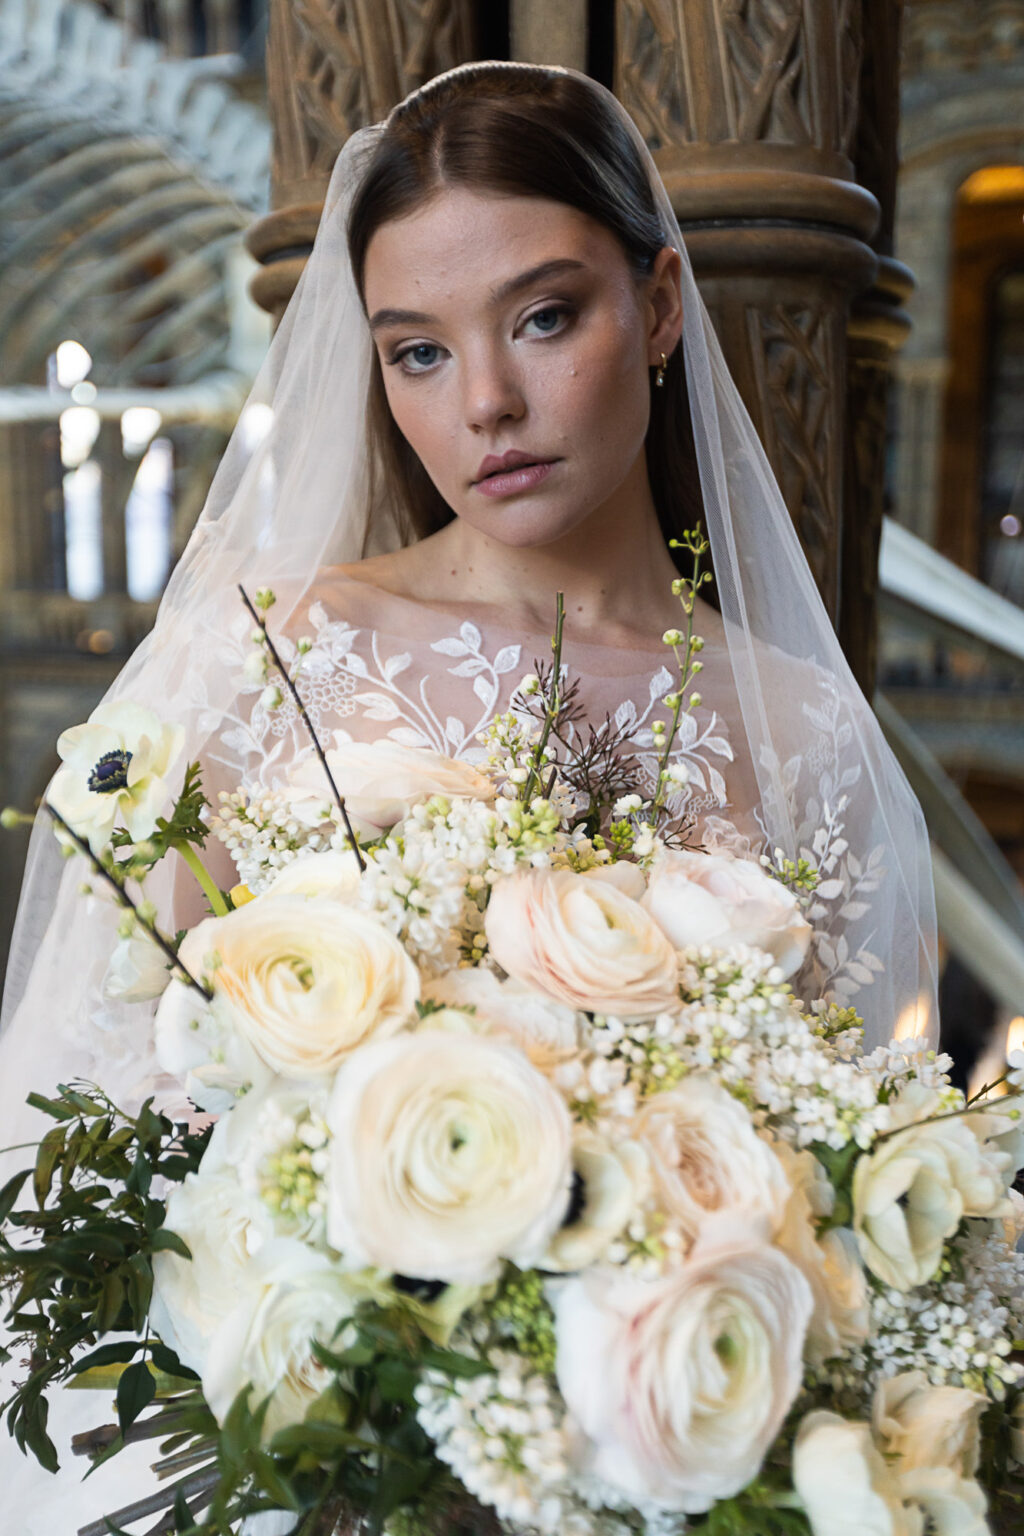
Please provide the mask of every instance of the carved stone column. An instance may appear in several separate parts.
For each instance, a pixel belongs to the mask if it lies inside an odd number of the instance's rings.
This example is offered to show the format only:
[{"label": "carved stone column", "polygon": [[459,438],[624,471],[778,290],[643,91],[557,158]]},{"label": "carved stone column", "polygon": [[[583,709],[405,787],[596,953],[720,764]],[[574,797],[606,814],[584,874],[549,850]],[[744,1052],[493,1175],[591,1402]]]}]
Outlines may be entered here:
[{"label": "carved stone column", "polygon": [[855,183],[851,155],[857,119],[864,0],[616,0],[616,91],[643,130],[669,190],[730,367],[767,450],[829,612],[839,615],[847,320],[852,296],[870,285],[878,263],[868,243],[879,221],[876,197]]},{"label": "carved stone column", "polygon": [[894,0],[863,0],[864,53],[861,70],[858,119],[853,154],[857,180],[878,198],[881,220],[873,242],[880,261],[875,286],[855,299],[849,321],[841,599],[838,631],[848,660],[868,698],[873,696],[877,661],[878,558],[886,494],[886,451],[889,401],[894,361],[910,334],[911,322],[903,307],[916,285],[911,270],[892,258],[898,165],[899,73],[901,6]]},{"label": "carved stone column", "polygon": [[313,242],[332,167],[338,151],[352,132],[383,117],[397,101],[429,78],[474,56],[476,11],[472,0],[270,0],[267,66],[269,104],[274,130],[271,213],[250,229],[246,244],[265,269],[253,277],[252,296],[277,318],[291,296]]}]

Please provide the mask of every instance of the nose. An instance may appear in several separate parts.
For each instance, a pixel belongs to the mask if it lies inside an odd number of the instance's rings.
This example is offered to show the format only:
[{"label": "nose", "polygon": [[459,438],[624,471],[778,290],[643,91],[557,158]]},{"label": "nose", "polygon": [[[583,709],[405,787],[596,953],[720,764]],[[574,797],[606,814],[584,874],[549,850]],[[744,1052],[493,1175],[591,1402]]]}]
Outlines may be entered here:
[{"label": "nose", "polygon": [[521,382],[511,359],[496,350],[466,362],[465,368],[464,403],[466,424],[476,433],[491,433],[502,421],[519,421],[525,413],[526,404]]}]

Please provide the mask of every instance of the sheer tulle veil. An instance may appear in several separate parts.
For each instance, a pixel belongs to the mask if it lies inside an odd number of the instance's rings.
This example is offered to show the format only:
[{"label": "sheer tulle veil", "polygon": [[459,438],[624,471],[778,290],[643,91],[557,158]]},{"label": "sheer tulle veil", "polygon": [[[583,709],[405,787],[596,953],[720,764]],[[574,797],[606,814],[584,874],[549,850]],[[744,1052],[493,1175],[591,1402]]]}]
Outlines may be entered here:
[{"label": "sheer tulle veil", "polygon": [[[923,1023],[934,1018],[935,928],[928,842],[921,812],[842,656],[767,459],[723,360],[663,184],[637,129],[618,103],[614,105],[646,162],[668,242],[682,252],[683,347],[705,518],[735,689],[734,746],[753,761],[765,845],[795,859],[804,850],[824,862],[821,904],[828,933],[819,958],[837,997],[864,1013],[868,1046],[888,1041],[905,1009],[916,1008]],[[346,250],[346,214],[381,125],[355,133],[337,160],[314,250],[240,418],[194,533],[166,591],[153,631],[127,663],[108,696],[145,702],[185,727],[189,757],[215,760],[222,783],[243,776],[217,733],[238,685],[224,659],[224,638],[247,628],[235,584],[275,587],[277,625],[297,609],[321,567],[396,545],[400,533],[377,515],[370,526],[364,423],[370,377],[371,342]],[[35,828],[8,976],[0,1064],[4,1141],[21,1139],[20,1110],[26,1091],[74,1076],[101,1077],[112,1093],[136,1099],[152,1079],[144,1009],[102,1003],[99,989],[117,918],[107,903],[80,895],[82,861],[61,862],[47,823]],[[153,887],[158,906],[173,894]]]}]

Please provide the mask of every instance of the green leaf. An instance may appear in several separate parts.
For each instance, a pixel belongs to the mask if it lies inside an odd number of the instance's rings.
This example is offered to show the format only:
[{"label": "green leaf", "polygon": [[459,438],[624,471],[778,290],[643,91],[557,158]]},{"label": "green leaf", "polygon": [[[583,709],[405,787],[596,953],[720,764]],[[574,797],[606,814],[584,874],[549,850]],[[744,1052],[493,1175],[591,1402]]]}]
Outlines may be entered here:
[{"label": "green leaf", "polygon": [[394,1359],[386,1359],[381,1362],[374,1374],[375,1385],[382,1399],[387,1402],[410,1403],[414,1401],[413,1394],[420,1377],[420,1373],[417,1367],[410,1363]]},{"label": "green leaf", "polygon": [[272,1456],[262,1455],[255,1459],[253,1473],[256,1483],[269,1495],[277,1508],[299,1512],[303,1509],[303,1504],[291,1482],[276,1465]]},{"label": "green leaf", "polygon": [[12,1212],[23,1187],[25,1183],[32,1173],[32,1169],[24,1169],[6,1182],[0,1191],[0,1226],[4,1223]]},{"label": "green leaf", "polygon": [[343,1352],[332,1351],[315,1339],[312,1342],[312,1350],[315,1357],[321,1364],[336,1371],[345,1371],[365,1366],[371,1363],[375,1357],[376,1351],[373,1344],[365,1340],[361,1340]]},{"label": "green leaf", "polygon": [[127,1367],[119,1382],[116,1396],[119,1425],[123,1435],[156,1396],[156,1382],[146,1360]]},{"label": "green leaf", "polygon": [[77,1111],[63,1101],[49,1098],[39,1094],[30,1093],[26,1101],[29,1106],[40,1110],[54,1119],[61,1121],[68,1121],[77,1118]]},{"label": "green leaf", "polygon": [[51,1188],[56,1165],[64,1149],[66,1127],[59,1124],[46,1133],[39,1146],[33,1178],[34,1192],[39,1210],[43,1209]]},{"label": "green leaf", "polygon": [[453,1377],[466,1378],[473,1378],[493,1372],[493,1366],[486,1361],[463,1355],[454,1351],[446,1350],[433,1346],[428,1346],[419,1353],[419,1361],[422,1366],[437,1369]]},{"label": "green leaf", "polygon": [[197,1374],[181,1362],[176,1353],[158,1340],[151,1338],[149,1342],[150,1357],[155,1368],[167,1376],[183,1379],[198,1380]]},{"label": "green leaf", "polygon": [[154,1253],[163,1251],[172,1252],[187,1260],[192,1260],[192,1253],[180,1235],[168,1228],[161,1228],[153,1234],[151,1247]]},{"label": "green leaf", "polygon": [[126,1341],[101,1346],[75,1362],[70,1369],[73,1376],[88,1370],[118,1363],[127,1363],[134,1358],[141,1346],[138,1341]]}]

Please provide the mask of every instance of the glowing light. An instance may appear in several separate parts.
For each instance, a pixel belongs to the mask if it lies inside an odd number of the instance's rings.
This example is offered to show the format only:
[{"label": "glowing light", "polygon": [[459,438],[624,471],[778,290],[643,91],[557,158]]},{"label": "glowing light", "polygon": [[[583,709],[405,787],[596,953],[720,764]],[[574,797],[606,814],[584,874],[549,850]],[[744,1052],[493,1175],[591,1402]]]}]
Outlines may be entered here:
[{"label": "glowing light", "polygon": [[1022,523],[1020,518],[1012,513],[1007,513],[1000,520],[999,528],[1002,534],[1008,537],[1017,537],[1022,532]]},{"label": "glowing light", "polygon": [[88,459],[100,431],[101,419],[99,413],[90,406],[74,405],[63,411],[59,417],[60,433],[60,450],[62,463],[66,468],[75,469]]},{"label": "glowing light", "polygon": [[268,403],[255,401],[248,404],[243,410],[239,419],[243,442],[247,451],[251,453],[257,448],[267,435],[273,422],[274,410]]},{"label": "glowing light", "polygon": [[922,996],[905,1007],[898,1016],[894,1032],[894,1038],[901,1041],[918,1038],[926,1034],[930,1020],[930,1012],[927,999]]},{"label": "glowing light", "polygon": [[100,467],[95,461],[90,461],[65,475],[63,480],[66,553],[67,587],[70,596],[80,601],[89,601],[99,596],[103,588],[101,512],[102,477]]},{"label": "glowing light", "polygon": [[70,389],[86,378],[93,365],[93,359],[85,347],[75,340],[66,340],[58,345],[55,356],[57,383],[61,388]]},{"label": "glowing light", "polygon": [[1008,1060],[1013,1052],[1024,1050],[1024,1016],[1017,1016],[1010,1021],[1007,1031],[1005,1053]]},{"label": "glowing light", "polygon": [[981,168],[969,176],[960,188],[960,196],[968,202],[999,200],[1012,200],[1024,196],[1024,165],[996,165]]},{"label": "glowing light", "polygon": [[72,400],[78,405],[91,405],[95,400],[99,391],[91,381],[80,381],[73,386],[70,391]]},{"label": "glowing light", "polygon": [[162,424],[162,415],[155,407],[133,406],[124,411],[121,418],[122,441],[125,457],[136,457],[143,453]]}]

